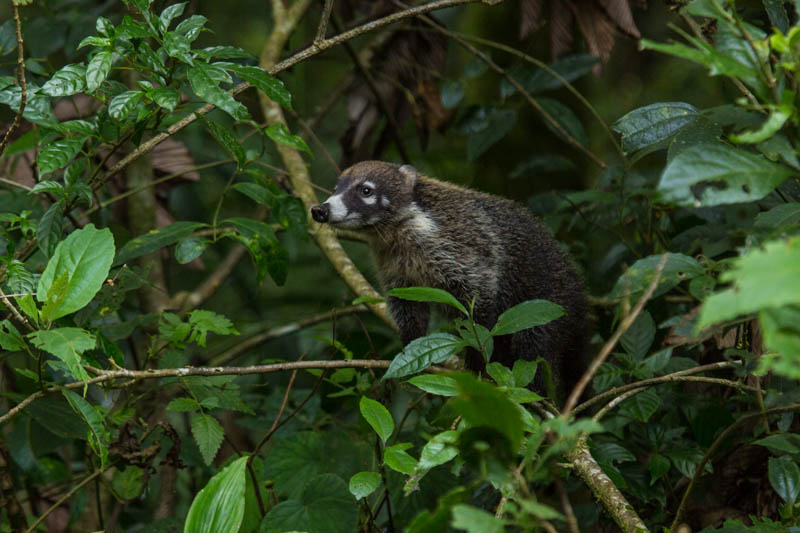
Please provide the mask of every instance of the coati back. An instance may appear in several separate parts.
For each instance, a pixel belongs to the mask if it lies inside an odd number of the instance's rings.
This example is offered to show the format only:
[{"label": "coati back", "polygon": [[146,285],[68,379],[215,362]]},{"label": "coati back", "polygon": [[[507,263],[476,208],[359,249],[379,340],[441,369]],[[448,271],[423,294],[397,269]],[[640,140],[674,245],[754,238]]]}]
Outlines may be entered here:
[{"label": "coati back", "polygon": [[[475,310],[477,323],[492,328],[501,312],[529,299],[547,299],[564,307],[568,314],[548,324],[495,338],[492,360],[511,367],[517,359],[531,360],[541,356],[550,362],[556,383],[572,384],[581,371],[586,340],[586,303],[581,280],[551,234],[522,205],[507,199],[471,190],[420,175],[410,164],[401,166],[378,161],[364,161],[342,172],[332,196],[325,203],[312,207],[312,216],[318,222],[360,231],[368,238],[375,256],[384,289],[413,286],[428,286],[447,290],[465,304],[476,298]],[[404,344],[427,334],[430,304],[390,298],[388,303]],[[467,366],[475,371],[485,365],[480,355],[473,350],[467,356]],[[535,387],[541,390],[543,383],[539,378]]]}]

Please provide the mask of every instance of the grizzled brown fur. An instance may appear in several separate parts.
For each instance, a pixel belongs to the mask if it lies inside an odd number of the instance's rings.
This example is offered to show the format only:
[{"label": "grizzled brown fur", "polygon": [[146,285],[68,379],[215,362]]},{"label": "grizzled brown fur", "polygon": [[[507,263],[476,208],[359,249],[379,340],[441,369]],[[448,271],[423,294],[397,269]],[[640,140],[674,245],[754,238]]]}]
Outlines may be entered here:
[{"label": "grizzled brown fur", "polygon": [[[343,172],[332,196],[324,203],[311,209],[314,220],[360,231],[368,238],[376,258],[384,289],[413,286],[428,286],[448,290],[466,305],[476,296],[476,320],[490,329],[503,311],[528,299],[546,299],[563,306],[569,314],[545,325],[495,338],[493,360],[510,366],[518,359],[530,360],[542,356],[551,363],[556,382],[571,384],[581,370],[586,338],[586,302],[580,278],[548,230],[521,205],[511,200],[479,192],[419,175],[414,168],[377,161],[366,161],[353,166]],[[388,303],[405,344],[427,333],[430,304],[389,298]],[[480,355],[473,351],[467,355],[467,366],[476,370],[484,368]],[[542,389],[542,381],[537,381],[537,388]]]}]

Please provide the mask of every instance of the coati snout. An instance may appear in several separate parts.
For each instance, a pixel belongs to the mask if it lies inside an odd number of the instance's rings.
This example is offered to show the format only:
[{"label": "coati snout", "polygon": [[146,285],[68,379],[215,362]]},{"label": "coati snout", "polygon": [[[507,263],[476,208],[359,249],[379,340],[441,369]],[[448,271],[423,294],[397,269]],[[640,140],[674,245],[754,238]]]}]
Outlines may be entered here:
[{"label": "coati snout", "polygon": [[[523,206],[511,200],[475,191],[421,175],[410,165],[399,165],[377,161],[365,161],[348,168],[340,176],[333,194],[323,203],[312,208],[312,217],[318,222],[359,231],[367,238],[374,253],[384,289],[414,286],[427,286],[447,290],[467,306],[475,298],[475,320],[490,329],[503,311],[526,300],[547,299],[564,307],[568,314],[546,325],[495,338],[493,359],[511,367],[517,359],[533,360],[541,356],[550,363],[556,383],[569,383],[580,375],[587,336],[585,321],[586,303],[581,279],[548,230]],[[426,334],[431,304],[389,298],[388,303],[404,344]],[[485,366],[481,356],[473,351],[467,353],[467,366],[478,371]],[[536,387],[543,391],[543,382],[538,377]]]}]

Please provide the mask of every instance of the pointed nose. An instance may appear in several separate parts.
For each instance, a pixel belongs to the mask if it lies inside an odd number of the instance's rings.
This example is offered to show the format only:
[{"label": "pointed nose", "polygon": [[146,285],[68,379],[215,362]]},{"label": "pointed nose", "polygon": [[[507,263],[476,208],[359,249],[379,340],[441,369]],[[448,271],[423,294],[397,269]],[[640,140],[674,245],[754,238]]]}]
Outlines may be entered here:
[{"label": "pointed nose", "polygon": [[325,203],[311,207],[311,213],[312,217],[316,222],[320,223],[324,223],[328,222],[330,213],[330,206],[326,203]]}]

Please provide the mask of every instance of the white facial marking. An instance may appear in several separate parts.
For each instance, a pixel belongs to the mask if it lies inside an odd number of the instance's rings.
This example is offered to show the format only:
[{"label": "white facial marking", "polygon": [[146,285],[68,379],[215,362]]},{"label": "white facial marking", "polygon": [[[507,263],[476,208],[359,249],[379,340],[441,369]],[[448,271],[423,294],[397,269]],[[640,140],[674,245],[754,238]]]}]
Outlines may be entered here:
[{"label": "white facial marking", "polygon": [[381,200],[381,204],[383,207],[387,207],[390,205],[390,201],[388,197],[384,196],[383,196]]},{"label": "white facial marking", "polygon": [[374,190],[376,187],[375,183],[370,181],[365,181],[362,186],[367,187]]},{"label": "white facial marking", "polygon": [[363,196],[360,197],[363,202],[368,205],[375,205],[377,202],[377,197],[374,195],[373,195],[365,197]]},{"label": "white facial marking", "polygon": [[408,212],[412,215],[408,222],[412,230],[422,235],[431,235],[436,233],[438,229],[436,222],[428,215],[421,210],[417,204],[413,203],[408,207]]},{"label": "white facial marking", "polygon": [[347,217],[349,211],[342,200],[342,194],[336,194],[329,198],[326,203],[330,206],[329,217],[331,222],[337,222]]}]

